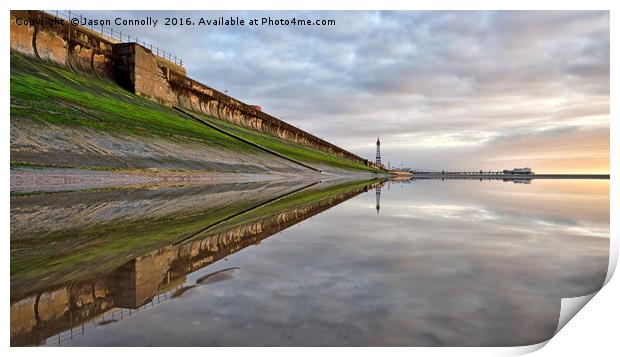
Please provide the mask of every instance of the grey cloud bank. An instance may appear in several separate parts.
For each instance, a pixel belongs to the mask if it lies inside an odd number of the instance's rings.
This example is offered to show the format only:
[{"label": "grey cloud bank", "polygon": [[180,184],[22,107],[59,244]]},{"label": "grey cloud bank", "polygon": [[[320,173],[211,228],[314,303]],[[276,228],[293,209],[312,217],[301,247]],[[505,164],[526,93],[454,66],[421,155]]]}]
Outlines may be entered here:
[{"label": "grey cloud bank", "polygon": [[249,26],[215,27],[118,27],[141,39],[158,44],[183,58],[190,76],[251,104],[260,104],[265,111],[361,155],[373,158],[375,137],[381,136],[384,161],[424,169],[499,169],[510,166],[534,166],[540,171],[607,171],[609,166],[609,13],[604,11],[484,11],[440,12],[419,11],[379,12],[355,11],[333,12],[159,12],[91,11],[97,18],[134,17],[237,17],[249,19],[269,16],[291,18],[336,19],[336,26],[314,27],[253,27]]}]

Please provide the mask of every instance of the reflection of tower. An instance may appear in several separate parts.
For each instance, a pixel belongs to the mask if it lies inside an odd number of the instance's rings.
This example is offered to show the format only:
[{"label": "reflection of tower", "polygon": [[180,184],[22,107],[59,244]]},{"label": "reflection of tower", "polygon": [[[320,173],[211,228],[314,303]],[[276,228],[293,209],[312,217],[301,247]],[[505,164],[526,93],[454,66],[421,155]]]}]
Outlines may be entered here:
[{"label": "reflection of tower", "polygon": [[376,187],[376,206],[377,214],[379,214],[380,207],[380,203],[381,187],[382,186],[378,185]]},{"label": "reflection of tower", "polygon": [[376,163],[377,165],[381,165],[380,147],[380,142],[378,137],[376,144],[377,148],[376,153]]}]

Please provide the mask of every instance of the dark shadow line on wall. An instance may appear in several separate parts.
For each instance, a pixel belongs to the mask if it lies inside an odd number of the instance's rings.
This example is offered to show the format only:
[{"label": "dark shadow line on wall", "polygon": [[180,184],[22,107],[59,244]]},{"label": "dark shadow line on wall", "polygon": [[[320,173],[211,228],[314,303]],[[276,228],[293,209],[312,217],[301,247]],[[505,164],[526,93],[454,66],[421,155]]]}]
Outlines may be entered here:
[{"label": "dark shadow line on wall", "polygon": [[273,150],[264,147],[251,141],[234,134],[222,129],[215,125],[199,118],[184,110],[178,107],[174,106],[173,108],[191,118],[219,132],[238,140],[257,148],[268,153],[302,166],[306,168],[310,169],[316,172],[321,172],[321,170],[304,163],[298,160],[288,157]]}]

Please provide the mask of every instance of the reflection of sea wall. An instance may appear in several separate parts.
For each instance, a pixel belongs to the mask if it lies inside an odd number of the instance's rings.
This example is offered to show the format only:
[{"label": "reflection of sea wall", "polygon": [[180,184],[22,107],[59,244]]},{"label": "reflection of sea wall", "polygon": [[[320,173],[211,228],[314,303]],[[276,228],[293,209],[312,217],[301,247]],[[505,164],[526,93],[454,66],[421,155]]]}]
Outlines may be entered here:
[{"label": "reflection of sea wall", "polygon": [[11,316],[11,346],[38,344],[56,332],[62,331],[75,324],[102,313],[114,307],[114,291],[110,289],[112,285],[109,277],[82,281],[33,294],[11,304],[10,312]]},{"label": "reflection of sea wall", "polygon": [[287,181],[285,182],[190,186],[186,187],[145,188],[126,190],[102,190],[83,192],[69,192],[11,197],[11,293],[13,298],[22,296],[28,292],[62,284],[70,280],[85,279],[111,271],[133,257],[139,256],[186,238],[188,233],[213,222],[293,191],[304,186],[308,182]]},{"label": "reflection of sea wall", "polygon": [[279,195],[306,182],[268,182],[270,183],[259,182],[192,186],[168,187],[153,189],[149,187],[129,190],[102,190],[65,192],[11,197],[11,240],[30,239],[44,234],[49,235],[58,231],[77,230],[81,232],[111,223],[117,225],[124,223],[150,220],[157,221],[174,219],[177,223],[181,217],[198,216],[207,211],[229,206],[231,202],[247,201],[251,199],[260,200]]},{"label": "reflection of sea wall", "polygon": [[361,193],[369,187],[364,187],[307,204],[291,209],[283,211],[265,218],[254,221],[220,233],[209,235],[207,231],[204,235],[179,246],[176,258],[170,268],[170,272],[174,277],[185,275],[246,247],[253,244],[258,244],[262,240],[276,233],[345,201]]},{"label": "reflection of sea wall", "polygon": [[204,232],[192,240],[176,245],[170,245],[134,259],[111,272],[94,279],[80,281],[32,293],[11,303],[11,346],[40,344],[47,338],[98,316],[115,307],[135,309],[149,302],[157,295],[174,288],[185,281],[186,275],[210,264],[253,244],[259,244],[261,240],[347,200],[369,189],[372,186],[363,186],[348,192],[337,194],[292,208],[286,208],[262,218],[251,221],[217,233]]}]

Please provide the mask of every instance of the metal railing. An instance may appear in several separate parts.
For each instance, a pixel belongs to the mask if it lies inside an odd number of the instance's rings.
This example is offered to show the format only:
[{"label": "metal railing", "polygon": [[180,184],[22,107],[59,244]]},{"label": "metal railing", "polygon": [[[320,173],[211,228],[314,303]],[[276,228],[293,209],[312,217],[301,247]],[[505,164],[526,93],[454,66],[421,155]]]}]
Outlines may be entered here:
[{"label": "metal railing", "polygon": [[[180,66],[183,66],[183,60],[175,55],[159,47],[145,41],[140,41],[137,37],[133,37],[129,34],[103,25],[94,26],[93,24],[89,26],[82,26],[90,29],[92,31],[100,33],[105,38],[115,43],[132,42],[139,44],[146,48],[150,49],[152,53],[164,59],[174,63]],[[67,10],[42,10],[45,12],[58,18],[70,21],[73,19],[79,19],[80,25],[85,17],[81,14]]]},{"label": "metal railing", "polygon": [[135,309],[115,307],[98,316],[87,321],[72,325],[67,329],[46,338],[43,342],[43,344],[50,344],[61,345],[65,342],[90,333],[103,324],[116,322],[121,320],[130,318],[139,315],[141,311],[149,309],[156,306],[165,301],[171,299],[174,293],[183,287],[183,285],[179,285],[171,290],[157,295],[152,298],[151,301]]}]

